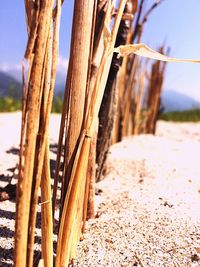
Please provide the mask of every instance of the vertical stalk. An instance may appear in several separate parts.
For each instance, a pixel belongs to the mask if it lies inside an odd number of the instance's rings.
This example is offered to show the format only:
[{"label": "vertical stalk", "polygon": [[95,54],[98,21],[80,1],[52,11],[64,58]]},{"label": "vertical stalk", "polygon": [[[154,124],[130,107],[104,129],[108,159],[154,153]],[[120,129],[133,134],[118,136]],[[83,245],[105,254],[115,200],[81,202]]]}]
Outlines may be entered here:
[{"label": "vertical stalk", "polygon": [[88,72],[88,64],[90,52],[91,32],[93,17],[94,0],[88,0],[90,1],[82,0],[75,0],[72,33],[70,57],[70,63],[68,75],[67,79],[66,90],[70,90],[69,117],[69,123],[67,127],[67,136],[65,146],[65,152],[66,150],[64,168],[65,168],[63,190],[62,197],[63,195],[62,206],[65,197],[74,160],[78,142],[80,138],[81,128],[82,128],[84,111]]},{"label": "vertical stalk", "polygon": [[46,148],[44,162],[43,169],[43,173],[41,183],[41,215],[42,237],[42,257],[44,261],[44,267],[53,267],[53,225],[52,214],[51,193],[51,185],[50,168],[49,149],[49,145],[47,141]]},{"label": "vertical stalk", "polygon": [[137,93],[136,104],[136,108],[135,112],[134,121],[133,133],[136,135],[140,133],[141,127],[141,119],[142,103],[144,91],[144,75],[140,69],[139,76],[139,88]]},{"label": "vertical stalk", "polygon": [[94,218],[95,216],[94,204],[95,204],[95,187],[96,167],[96,147],[97,137],[98,127],[98,123],[97,123],[93,136],[91,137],[91,141],[89,157],[88,161],[87,178],[87,185],[85,197],[84,214],[83,223],[84,221],[83,230],[84,232],[85,224],[85,220],[88,219]]}]

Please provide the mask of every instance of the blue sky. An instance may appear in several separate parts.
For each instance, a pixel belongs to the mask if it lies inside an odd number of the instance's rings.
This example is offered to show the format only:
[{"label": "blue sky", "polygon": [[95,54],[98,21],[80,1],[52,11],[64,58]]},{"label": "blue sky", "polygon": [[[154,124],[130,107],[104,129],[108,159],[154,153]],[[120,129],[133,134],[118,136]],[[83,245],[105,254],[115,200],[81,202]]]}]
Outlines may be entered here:
[{"label": "blue sky", "polygon": [[[182,58],[193,58],[200,59],[200,17],[199,13],[200,7],[200,0],[165,0],[151,15],[145,27],[144,33],[142,41],[154,49],[160,46],[164,42],[171,47],[171,56]],[[1,38],[0,43],[0,70],[6,70],[12,73],[16,70],[20,71],[20,63],[23,57],[27,39],[24,8],[24,1],[20,0],[15,0],[15,4],[10,1],[2,1],[0,12],[0,34]],[[164,84],[164,89],[171,89],[193,96],[200,101],[200,64],[172,63],[168,63],[167,71]],[[60,39],[60,53],[58,71],[65,73],[69,55],[70,35],[73,7],[73,0],[65,0],[62,11]],[[148,0],[147,7],[151,5],[154,1]]]}]

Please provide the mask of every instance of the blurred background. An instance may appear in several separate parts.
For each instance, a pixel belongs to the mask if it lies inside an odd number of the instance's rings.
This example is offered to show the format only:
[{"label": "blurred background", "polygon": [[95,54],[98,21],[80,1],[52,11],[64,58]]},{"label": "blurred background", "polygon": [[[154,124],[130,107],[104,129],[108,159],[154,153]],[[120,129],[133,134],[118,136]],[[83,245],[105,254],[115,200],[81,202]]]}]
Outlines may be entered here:
[{"label": "blurred background", "polygon": [[[199,27],[200,23],[200,15],[199,17],[200,4],[200,0],[164,0],[150,15],[144,29],[142,38],[142,42],[155,49],[164,44],[170,48],[170,56],[180,58],[187,58],[200,59],[200,31]],[[22,62],[27,40],[27,35],[25,17],[24,2],[20,0],[16,0],[14,5],[12,1],[4,1],[1,3],[0,16],[0,76],[0,97],[11,95],[15,97],[19,96],[21,92],[21,70]],[[166,111],[175,110],[182,110],[196,108],[200,108],[200,64],[178,63],[168,63],[164,83],[162,97],[162,103]],[[66,78],[70,46],[71,27],[73,12],[73,0],[63,2],[60,36],[60,47],[55,94],[62,95]],[[147,0],[145,6],[145,11],[156,1],[151,0]]]}]

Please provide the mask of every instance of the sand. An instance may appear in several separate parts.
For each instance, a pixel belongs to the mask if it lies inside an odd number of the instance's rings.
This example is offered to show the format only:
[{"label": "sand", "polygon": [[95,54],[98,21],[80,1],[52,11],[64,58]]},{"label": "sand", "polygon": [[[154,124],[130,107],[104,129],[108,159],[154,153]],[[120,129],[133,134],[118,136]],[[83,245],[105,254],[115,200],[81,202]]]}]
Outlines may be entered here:
[{"label": "sand", "polygon": [[[155,267],[160,266],[172,267],[177,266],[200,266],[200,214],[199,210],[200,198],[200,166],[199,162],[200,144],[200,123],[171,123],[159,121],[156,136],[146,135],[125,138],[122,142],[111,147],[109,154],[105,179],[97,184],[96,207],[96,218],[87,222],[85,234],[77,250],[77,258],[74,262],[74,266],[151,266]],[[10,178],[18,158],[17,153],[19,132],[20,112],[10,114],[0,114],[0,186],[5,186]],[[12,253],[14,229],[14,219],[15,203],[8,200],[0,203],[0,266],[12,266]],[[58,115],[53,115],[51,123],[51,143],[54,144],[58,138],[59,123],[60,119]],[[52,158],[56,154],[52,152]]]}]

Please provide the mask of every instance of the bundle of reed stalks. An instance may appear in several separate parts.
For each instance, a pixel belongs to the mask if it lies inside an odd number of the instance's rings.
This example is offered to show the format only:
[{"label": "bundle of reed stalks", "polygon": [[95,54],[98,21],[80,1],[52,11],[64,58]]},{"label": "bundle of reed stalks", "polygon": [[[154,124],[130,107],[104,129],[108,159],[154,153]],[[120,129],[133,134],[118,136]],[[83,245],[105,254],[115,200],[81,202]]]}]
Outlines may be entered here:
[{"label": "bundle of reed stalks", "polygon": [[[159,54],[143,45],[130,45],[135,40],[140,41],[142,33],[143,26],[152,10],[162,1],[158,1],[145,14],[141,23],[141,17],[144,1],[130,0],[120,0],[117,6],[110,0],[75,0],[70,54],[61,120],[53,192],[51,192],[51,186],[48,131],[55,82],[58,53],[58,41],[62,0],[57,0],[55,5],[53,0],[33,1],[26,0],[25,5],[27,22],[28,40],[25,57],[29,64],[28,77],[23,83],[24,93],[23,97],[19,173],[19,177],[17,189],[17,204],[15,250],[15,266],[30,267],[34,266],[34,236],[39,195],[41,190],[41,217],[42,239],[42,253],[39,266],[52,267],[50,266],[62,267],[67,266],[75,258],[77,243],[80,239],[84,231],[86,219],[94,217],[94,206],[95,180],[100,178],[105,162],[106,155],[111,142],[111,133],[114,125],[113,142],[119,141],[123,136],[133,132],[139,132],[138,126],[133,130],[136,125],[135,121],[139,116],[141,109],[144,84],[142,73],[140,69],[136,54],[158,59],[167,60],[165,56]],[[56,246],[53,251],[53,228],[56,236]],[[139,83],[138,97],[135,90],[137,79]],[[61,180],[61,193],[58,197],[58,184]],[[55,223],[56,211],[59,211],[58,224]],[[96,158],[99,167],[96,174]],[[55,263],[53,260],[55,251]],[[138,12],[135,16],[138,7]]]},{"label": "bundle of reed stalks", "polygon": [[15,266],[26,267],[33,267],[34,245],[35,229],[39,188],[41,188],[42,207],[41,212],[42,236],[42,255],[44,266],[53,266],[53,241],[52,237],[53,233],[52,223],[51,192],[51,185],[50,176],[48,135],[49,127],[49,120],[53,96],[56,72],[56,68],[58,55],[58,43],[60,19],[61,7],[61,1],[57,0],[54,8],[54,1],[50,0],[38,1],[40,0],[31,1],[25,0],[25,6],[27,23],[28,41],[25,56],[29,66],[28,71],[28,77],[23,86],[24,90],[22,105],[22,120],[20,150],[20,156],[19,173],[17,189],[16,223],[15,240]]},{"label": "bundle of reed stalks", "polygon": [[[98,115],[103,96],[112,59],[112,55],[118,30],[125,6],[127,1],[121,0],[115,17],[113,26],[111,30],[109,28],[112,18],[114,7],[111,1],[83,1],[75,1],[69,66],[65,93],[64,106],[60,131],[59,146],[57,161],[56,176],[54,187],[54,197],[53,201],[55,210],[56,195],[58,178],[61,162],[63,162],[64,168],[62,175],[62,189],[60,203],[60,222],[57,247],[56,266],[66,266],[75,256],[76,245],[82,234],[87,214],[88,198],[90,201],[90,215],[95,213],[91,210],[92,204],[92,195],[94,195],[94,186],[90,185],[92,180],[94,183],[95,167],[90,165],[95,162],[90,158],[94,159],[93,150],[95,143],[96,135],[98,124]],[[95,29],[95,20],[101,27]],[[96,15],[96,9],[98,15],[101,14],[101,21]],[[62,149],[63,142],[65,147],[63,156]],[[76,28],[81,25],[78,32]],[[82,43],[80,44],[80,39],[81,37]],[[76,59],[73,55],[76,54]],[[96,37],[94,42],[94,36]]]},{"label": "bundle of reed stalks", "polygon": [[[113,134],[113,143],[117,142],[122,140],[123,136],[134,134],[138,134],[140,131],[139,129],[140,111],[142,108],[142,100],[145,93],[145,89],[144,74],[146,72],[144,64],[143,64],[141,69],[140,64],[136,55],[127,53],[124,57],[121,71],[119,75],[118,82],[119,83],[118,88],[119,92],[118,93],[118,105]],[[141,41],[146,23],[148,22],[149,17],[154,10],[163,2],[163,0],[155,1],[146,11],[145,8],[147,0],[142,0],[137,3],[138,6],[134,21],[133,22],[133,26],[130,32],[129,38],[127,40],[127,44],[135,43],[139,44]]]}]

